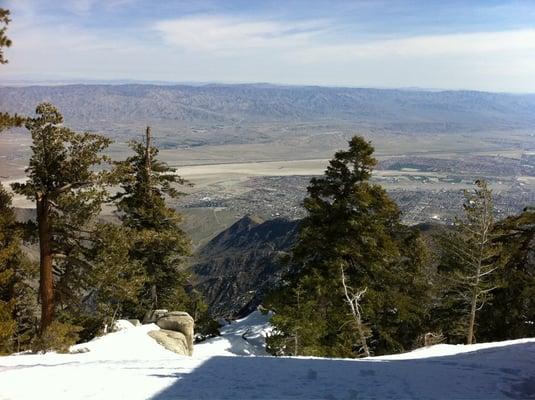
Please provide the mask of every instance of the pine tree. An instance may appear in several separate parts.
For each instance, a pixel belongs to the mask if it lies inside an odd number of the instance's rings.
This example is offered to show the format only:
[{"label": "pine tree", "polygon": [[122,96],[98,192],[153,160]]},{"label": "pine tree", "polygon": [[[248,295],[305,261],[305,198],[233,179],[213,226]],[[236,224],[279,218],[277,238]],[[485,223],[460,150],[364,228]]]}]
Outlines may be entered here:
[{"label": "pine tree", "polygon": [[151,132],[148,126],[144,143],[133,141],[130,145],[135,154],[121,162],[117,162],[115,173],[122,189],[112,198],[116,203],[120,218],[124,226],[136,231],[135,244],[131,252],[131,257],[140,262],[144,269],[147,280],[144,286],[142,304],[136,310],[141,317],[142,312],[159,308],[173,308],[184,307],[188,300],[186,289],[186,277],[180,270],[180,266],[185,256],[189,255],[189,241],[180,227],[181,215],[166,204],[166,197],[176,198],[182,195],[174,186],[188,183],[174,172],[177,172],[165,163],[157,159],[158,149],[151,144]]},{"label": "pine tree", "polygon": [[10,128],[23,126],[22,125],[26,119],[16,114],[14,115],[8,113],[0,112],[0,132],[1,132]]},{"label": "pine tree", "polygon": [[[315,324],[318,330],[313,343],[309,347],[316,355],[337,356],[355,356],[366,352],[361,333],[370,338],[369,350],[374,353],[400,351],[409,346],[414,337],[423,312],[422,305],[425,301],[426,288],[422,278],[421,268],[424,258],[424,250],[416,232],[401,225],[399,209],[380,186],[369,183],[373,166],[377,163],[373,156],[373,147],[361,137],[356,136],[351,139],[348,150],[336,152],[322,178],[312,178],[304,204],[308,216],[302,222],[298,241],[292,252],[290,272],[286,278],[286,284],[274,298],[279,299],[268,305],[277,313],[273,320],[279,334],[292,336],[292,316],[288,314],[287,299],[295,298],[293,293],[299,286],[302,292],[301,301],[315,311],[308,319],[309,323]],[[358,292],[367,291],[359,305],[361,312],[361,321],[358,327],[344,289],[344,282]],[[276,322],[287,319],[291,322],[283,324]]]},{"label": "pine tree", "polygon": [[[7,48],[11,46],[12,42],[7,36],[6,33],[8,24],[11,22],[10,15],[10,11],[6,9],[0,8],[0,64],[6,64],[8,61],[4,54],[4,48]],[[17,115],[13,115],[4,112],[0,112],[0,132],[1,132],[12,127],[21,126],[24,122],[24,118]]]},{"label": "pine tree", "polygon": [[34,276],[34,265],[26,259],[21,248],[22,232],[16,221],[14,212],[11,202],[11,197],[0,184],[0,353],[8,353],[25,349],[33,337],[35,325],[33,315],[34,298],[30,283]]},{"label": "pine tree", "polygon": [[496,278],[502,263],[500,244],[495,241],[492,194],[485,180],[476,180],[474,191],[464,191],[465,201],[463,205],[464,217],[456,221],[455,229],[443,235],[440,239],[443,254],[440,268],[445,288],[442,297],[442,304],[438,307],[444,310],[441,314],[446,314],[447,324],[444,328],[453,340],[459,335],[459,330],[464,330],[467,344],[472,344],[475,340],[475,332],[477,324],[477,314],[492,297],[492,291],[498,287],[498,282]]},{"label": "pine tree", "polygon": [[208,305],[205,300],[201,292],[190,287],[187,290],[187,296],[188,298],[184,310],[190,314],[194,320],[196,337],[199,337],[205,339],[211,337],[220,335],[218,322],[211,317]]},{"label": "pine tree", "polygon": [[[11,198],[0,184],[0,242],[0,299],[0,353],[13,350],[10,346],[15,339],[19,351],[21,343],[26,344],[30,340],[32,335],[31,331],[33,327],[31,323],[27,323],[32,318],[27,306],[28,300],[28,286],[25,280],[31,272],[31,268],[28,262],[21,256],[18,242],[20,238],[18,229],[14,229],[14,215],[11,205]],[[9,10],[0,8],[0,64],[6,64],[8,61],[4,54],[4,49],[10,47],[12,43],[6,33],[8,25],[11,21]],[[14,115],[4,112],[0,112],[0,132],[13,127],[20,127],[26,120],[18,115]]]},{"label": "pine tree", "polygon": [[55,107],[48,103],[41,103],[36,110],[37,116],[27,120],[25,125],[32,135],[32,154],[27,172],[28,180],[24,183],[17,183],[12,185],[15,192],[24,195],[36,203],[36,219],[40,253],[40,278],[39,295],[41,306],[40,335],[44,332],[54,319],[56,301],[54,273],[64,278],[75,273],[78,263],[76,259],[76,249],[83,245],[85,229],[93,218],[99,214],[101,204],[105,197],[105,193],[101,186],[103,182],[103,173],[95,171],[95,167],[107,159],[100,153],[109,145],[110,140],[99,135],[87,133],[76,133],[62,125],[63,117]]},{"label": "pine tree", "polygon": [[14,229],[15,217],[11,205],[11,198],[4,188],[0,186],[0,354],[5,353],[10,351],[12,347],[12,341],[16,331],[17,325],[14,316],[15,297],[14,292],[15,271],[20,263],[19,233]]},{"label": "pine tree", "polygon": [[7,36],[6,33],[8,24],[11,22],[10,15],[10,11],[6,9],[0,8],[0,25],[1,23],[0,32],[0,64],[5,64],[9,61],[5,57],[3,49],[11,46],[12,42]]},{"label": "pine tree", "polygon": [[[128,229],[112,224],[100,224],[95,231],[96,233],[92,239],[93,245],[91,249],[93,266],[90,285],[96,298],[97,312],[102,315],[108,317],[112,316],[118,317],[122,316],[123,307],[128,303],[137,302],[142,288],[146,278],[142,266],[139,262],[130,259],[129,254],[132,250],[135,234]],[[109,321],[110,326],[114,321]]]},{"label": "pine tree", "polygon": [[[270,297],[266,300],[266,304],[271,308],[275,308],[276,312],[271,319],[274,329],[266,339],[266,348],[269,353],[280,356],[286,355],[297,356],[303,355],[316,356],[321,356],[323,353],[322,349],[317,345],[326,329],[325,321],[318,320],[316,316],[316,304],[314,300],[309,297],[305,297],[305,293],[303,288],[304,284],[299,283],[296,287],[285,287],[271,293]],[[302,282],[306,281],[306,277],[302,277]]]},{"label": "pine tree", "polygon": [[65,268],[70,274],[61,276],[56,286],[58,297],[60,319],[69,323],[83,327],[80,333],[81,339],[89,340],[97,334],[102,332],[105,326],[112,327],[115,320],[121,318],[130,317],[125,311],[137,304],[145,279],[142,267],[137,261],[130,258],[130,253],[135,242],[135,232],[116,224],[98,222],[91,226],[88,234],[84,241],[86,245],[77,247],[75,255],[71,253],[71,258],[77,260],[77,265],[70,265]]},{"label": "pine tree", "polygon": [[496,271],[496,280],[499,287],[493,291],[487,307],[483,308],[480,312],[478,335],[481,340],[488,341],[497,341],[535,336],[535,209],[529,208],[519,215],[509,217],[497,223],[494,232],[494,241],[501,246],[501,256],[504,265]]}]

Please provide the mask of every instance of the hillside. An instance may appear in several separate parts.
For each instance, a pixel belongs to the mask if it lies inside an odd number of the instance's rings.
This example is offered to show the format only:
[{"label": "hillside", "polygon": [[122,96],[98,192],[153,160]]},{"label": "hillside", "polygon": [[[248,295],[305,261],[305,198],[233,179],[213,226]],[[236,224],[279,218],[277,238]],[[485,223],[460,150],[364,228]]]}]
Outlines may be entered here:
[{"label": "hillside", "polygon": [[196,288],[203,293],[213,315],[220,317],[237,317],[246,315],[256,309],[269,289],[273,288],[279,281],[282,270],[278,257],[290,248],[296,237],[298,222],[281,219],[270,220],[265,222],[255,217],[245,216],[227,229],[222,232],[200,249],[197,262],[193,265],[192,269],[196,277]]},{"label": "hillside", "polygon": [[[245,216],[228,228],[223,231],[198,250],[197,259],[192,266],[196,281],[195,286],[203,293],[213,315],[217,317],[234,318],[244,316],[255,310],[262,301],[269,290],[277,286],[280,282],[283,267],[280,256],[288,252],[297,239],[299,220],[290,221],[280,218],[265,221],[253,216]],[[433,222],[416,226],[430,247],[437,246],[430,237],[445,228],[444,226]]]},{"label": "hillside", "polygon": [[223,328],[221,337],[196,345],[193,358],[179,356],[164,349],[146,334],[147,330],[158,329],[156,325],[146,325],[117,332],[74,347],[74,351],[85,349],[85,353],[68,354],[22,355],[0,357],[0,398],[21,400],[41,398],[52,399],[157,399],[364,399],[532,399],[535,394],[534,380],[535,374],[535,338],[467,346],[438,345],[403,354],[357,360],[295,357],[291,358],[264,357],[263,338],[269,331],[268,316],[255,312],[248,317]]}]

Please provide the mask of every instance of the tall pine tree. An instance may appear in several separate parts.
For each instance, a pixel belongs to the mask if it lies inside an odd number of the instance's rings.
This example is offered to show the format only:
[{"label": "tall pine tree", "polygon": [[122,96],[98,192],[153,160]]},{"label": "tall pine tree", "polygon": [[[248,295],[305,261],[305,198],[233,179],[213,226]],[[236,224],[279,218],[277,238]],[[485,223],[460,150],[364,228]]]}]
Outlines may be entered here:
[{"label": "tall pine tree", "polygon": [[[302,223],[298,240],[291,257],[291,267],[284,286],[272,296],[269,306],[275,311],[275,333],[269,340],[270,347],[276,354],[294,354],[294,348],[300,349],[300,354],[349,357],[365,354],[367,349],[376,354],[404,350],[415,339],[425,303],[426,287],[422,277],[421,268],[425,258],[425,252],[416,232],[401,225],[399,209],[382,188],[369,182],[376,161],[373,157],[373,147],[361,137],[354,136],[349,143],[349,149],[337,152],[322,177],[312,179],[304,204],[307,214]],[[359,301],[360,319],[358,323],[345,291],[348,287],[355,293],[363,293]],[[296,336],[299,332],[305,347],[287,345],[277,348],[277,343],[284,343],[286,339]],[[307,312],[306,322],[299,317],[296,307],[303,307]]]},{"label": "tall pine tree", "polygon": [[105,197],[105,193],[101,186],[104,173],[94,171],[96,167],[107,159],[100,153],[109,145],[110,140],[99,135],[88,133],[77,133],[63,126],[63,117],[55,107],[48,103],[41,103],[36,110],[37,116],[27,120],[25,125],[32,135],[32,153],[27,171],[28,180],[24,183],[17,183],[12,185],[15,192],[24,195],[36,203],[36,218],[40,255],[40,276],[39,295],[41,306],[40,332],[42,335],[54,319],[56,302],[55,285],[58,279],[54,277],[54,273],[59,271],[62,275],[74,273],[71,269],[61,271],[64,265],[76,266],[73,256],[77,248],[83,245],[85,229],[92,218],[99,214],[101,204]]},{"label": "tall pine tree", "polygon": [[166,204],[166,198],[178,198],[181,194],[175,186],[188,183],[175,173],[177,172],[165,163],[157,159],[158,150],[151,142],[151,129],[147,127],[144,143],[133,141],[130,145],[135,154],[123,161],[116,163],[116,173],[121,189],[113,198],[116,203],[120,218],[125,226],[135,231],[135,244],[131,252],[131,257],[143,266],[147,280],[144,286],[142,302],[134,311],[140,316],[145,311],[160,308],[174,308],[183,307],[187,303],[186,278],[180,267],[184,258],[189,254],[190,244],[185,234],[180,227],[181,215]]}]

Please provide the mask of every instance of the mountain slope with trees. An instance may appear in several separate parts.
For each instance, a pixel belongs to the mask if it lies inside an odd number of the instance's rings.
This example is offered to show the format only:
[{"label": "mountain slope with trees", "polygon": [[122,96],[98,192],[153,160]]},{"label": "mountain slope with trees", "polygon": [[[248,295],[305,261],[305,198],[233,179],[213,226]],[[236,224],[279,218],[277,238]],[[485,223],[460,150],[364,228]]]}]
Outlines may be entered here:
[{"label": "mountain slope with trees", "polygon": [[291,221],[280,219],[265,221],[249,216],[245,216],[202,247],[192,268],[195,278],[195,288],[202,292],[205,297],[212,315],[218,317],[234,318],[244,316],[255,310],[257,306],[261,304],[267,293],[279,284],[284,266],[281,260],[295,242],[299,221]]}]

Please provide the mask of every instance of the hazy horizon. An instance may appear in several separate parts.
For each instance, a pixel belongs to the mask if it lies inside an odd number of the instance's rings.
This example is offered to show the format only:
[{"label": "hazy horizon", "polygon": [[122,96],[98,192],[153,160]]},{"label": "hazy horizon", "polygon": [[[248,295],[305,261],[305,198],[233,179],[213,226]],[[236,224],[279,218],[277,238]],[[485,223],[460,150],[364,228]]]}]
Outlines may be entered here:
[{"label": "hazy horizon", "polygon": [[179,81],[123,79],[119,78],[115,79],[95,79],[69,78],[63,79],[59,77],[52,78],[13,77],[0,81],[0,87],[19,87],[42,86],[97,85],[142,85],[165,86],[205,86],[216,85],[227,86],[242,85],[255,86],[278,87],[310,87],[342,89],[391,90],[429,92],[474,92],[504,94],[521,95],[535,95],[535,90],[525,92],[471,89],[463,88],[442,88],[420,87],[415,86],[409,87],[396,87],[362,86],[340,85],[318,84],[303,84],[245,81]]},{"label": "hazy horizon", "polygon": [[222,2],[207,0],[160,1],[155,4],[145,0],[71,0],[67,1],[7,0],[1,4],[12,11],[9,33],[14,45],[6,52],[10,62],[3,70],[3,81],[119,81],[232,84],[265,82],[278,85],[353,87],[389,89],[420,88],[424,90],[471,90],[516,93],[535,93],[535,4],[529,1],[364,1],[314,1],[292,0],[286,2],[233,0]]}]

